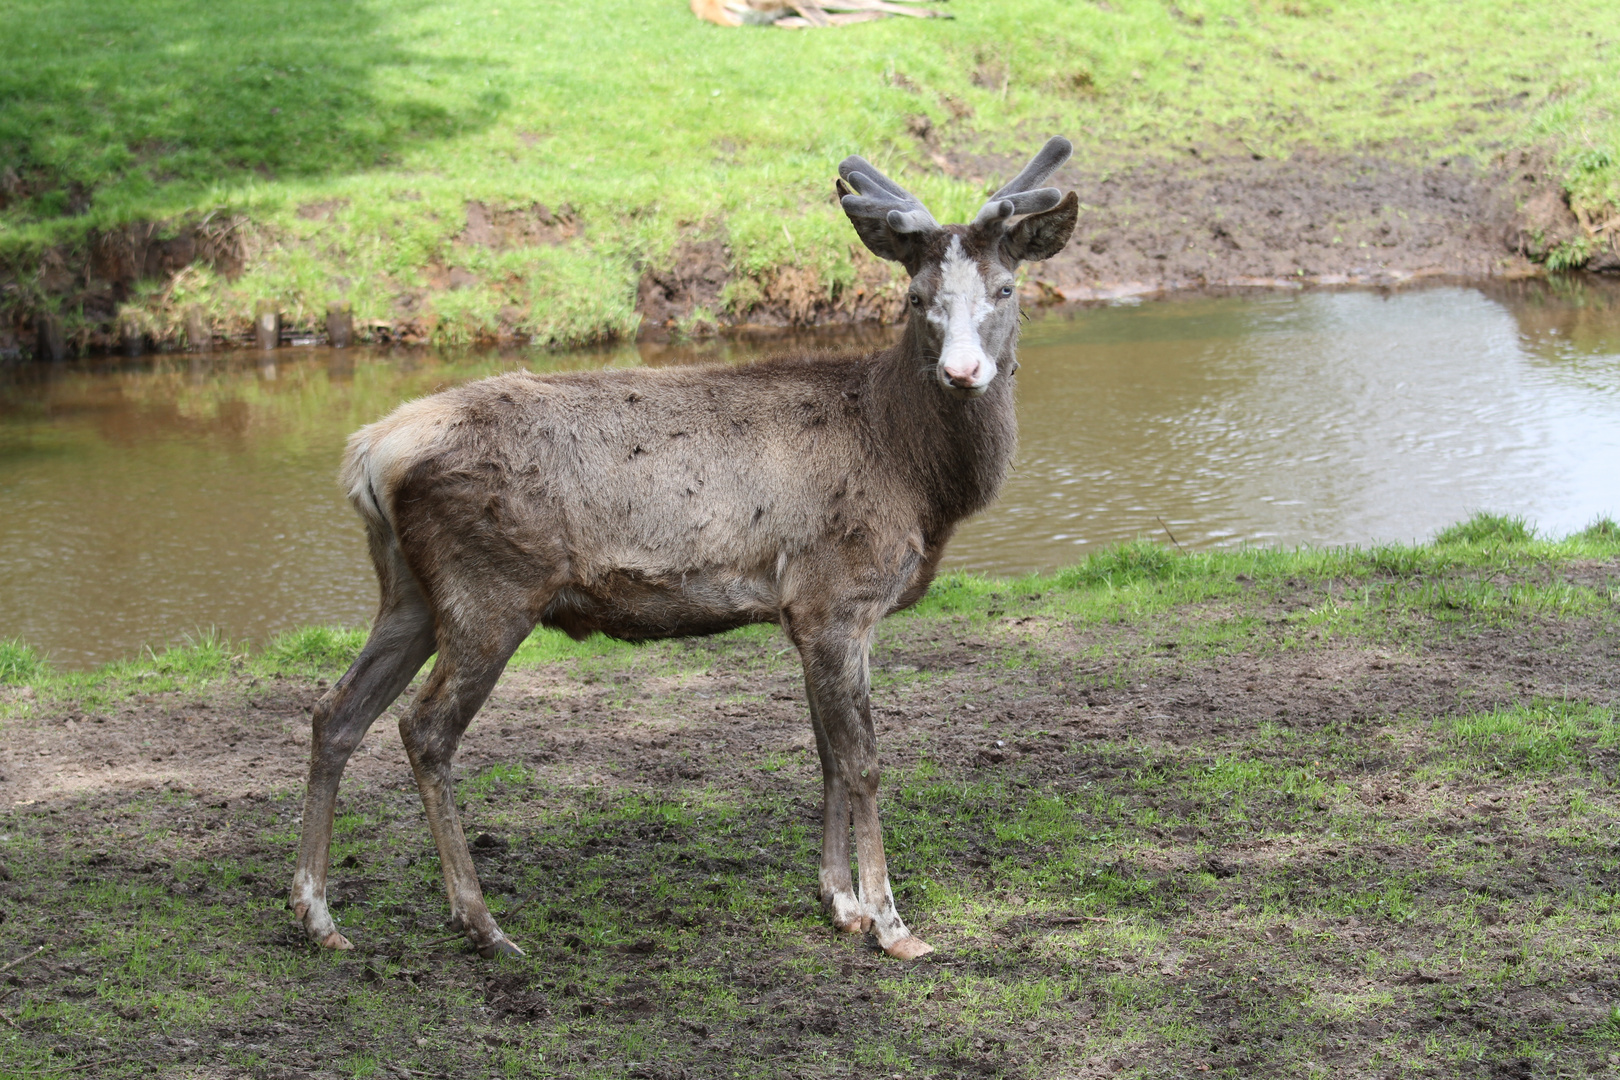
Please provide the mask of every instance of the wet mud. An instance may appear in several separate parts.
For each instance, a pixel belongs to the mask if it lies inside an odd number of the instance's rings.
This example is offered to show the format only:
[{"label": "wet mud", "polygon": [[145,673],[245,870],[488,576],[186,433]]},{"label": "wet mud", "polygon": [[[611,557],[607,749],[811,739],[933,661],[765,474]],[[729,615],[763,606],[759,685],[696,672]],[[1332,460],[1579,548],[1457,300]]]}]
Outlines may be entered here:
[{"label": "wet mud", "polygon": [[[1517,278],[1544,274],[1541,264],[1558,245],[1585,235],[1554,177],[1530,153],[1487,165],[1459,157],[1421,166],[1375,157],[1305,153],[1285,160],[1246,154],[1210,155],[1190,147],[1182,158],[1107,168],[1072,166],[1069,181],[1082,198],[1083,212],[1074,239],[1064,253],[1030,273],[1047,300],[1083,301],[1194,288],[1227,287],[1289,288],[1354,284],[1389,285],[1425,278]],[[1603,246],[1585,267],[1591,272],[1620,272],[1620,247]]]}]

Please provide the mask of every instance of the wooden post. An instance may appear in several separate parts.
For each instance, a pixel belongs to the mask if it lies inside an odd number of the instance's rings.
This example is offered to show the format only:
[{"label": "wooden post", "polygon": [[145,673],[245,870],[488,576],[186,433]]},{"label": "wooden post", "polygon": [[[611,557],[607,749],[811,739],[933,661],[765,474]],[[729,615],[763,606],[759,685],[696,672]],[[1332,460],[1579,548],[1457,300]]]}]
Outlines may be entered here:
[{"label": "wooden post", "polygon": [[207,351],[212,347],[212,335],[208,327],[204,309],[200,304],[193,304],[187,308],[184,318],[184,327],[187,349],[194,352]]},{"label": "wooden post", "polygon": [[345,348],[351,346],[353,339],[352,305],[346,301],[337,301],[327,304],[326,327],[330,346],[334,348]]},{"label": "wooden post", "polygon": [[144,352],[145,334],[138,318],[127,316],[120,320],[119,328],[123,352],[127,357],[139,357]]},{"label": "wooden post", "polygon": [[255,323],[255,336],[258,347],[265,350],[279,348],[281,327],[281,316],[275,303],[270,300],[261,300],[256,304]]},{"label": "wooden post", "polygon": [[36,316],[37,339],[36,355],[39,360],[55,363],[63,361],[66,356],[66,345],[61,319],[53,313],[41,313]]}]

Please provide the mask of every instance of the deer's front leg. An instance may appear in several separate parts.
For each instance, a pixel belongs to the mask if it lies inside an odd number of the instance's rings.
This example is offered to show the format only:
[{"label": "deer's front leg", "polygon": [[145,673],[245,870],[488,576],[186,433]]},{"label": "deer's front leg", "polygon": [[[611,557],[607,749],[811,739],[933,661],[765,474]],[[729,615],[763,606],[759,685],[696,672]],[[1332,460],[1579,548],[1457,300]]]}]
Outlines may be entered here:
[{"label": "deer's front leg", "polygon": [[[847,882],[847,840],[844,840],[841,816],[837,824],[833,816],[838,793],[848,798],[856,841],[859,887],[856,899],[863,928],[871,928],[879,943],[892,957],[915,958],[932,951],[931,946],[912,935],[897,911],[886,869],[877,802],[879,766],[874,730],[870,716],[866,632],[822,632],[799,643],[818,727],[818,747],[823,743],[824,776],[829,804],[823,812],[830,832],[837,831],[836,842],[824,836],[822,873],[824,894],[830,878],[833,885],[833,905],[839,904],[838,854],[842,851]],[[842,929],[857,929],[834,906],[832,916]],[[825,763],[830,751],[834,776],[825,776]]]},{"label": "deer's front leg", "polygon": [[838,929],[852,933],[863,933],[870,925],[858,898],[852,878],[849,845],[851,814],[848,793],[817,709],[815,697],[807,682],[807,696],[824,782],[822,855],[819,873],[819,896],[824,909]]}]

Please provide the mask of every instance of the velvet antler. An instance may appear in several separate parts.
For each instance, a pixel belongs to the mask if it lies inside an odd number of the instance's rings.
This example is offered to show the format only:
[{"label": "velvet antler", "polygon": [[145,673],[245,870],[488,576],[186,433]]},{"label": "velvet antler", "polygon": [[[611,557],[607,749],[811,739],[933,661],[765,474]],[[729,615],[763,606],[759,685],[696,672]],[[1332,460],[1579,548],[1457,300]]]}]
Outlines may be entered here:
[{"label": "velvet antler", "polygon": [[938,231],[940,226],[919,200],[858,155],[853,155],[840,162],[838,190],[844,210],[850,217],[882,222],[897,233],[920,233]]},{"label": "velvet antler", "polygon": [[1021,172],[991,196],[975,217],[974,225],[985,225],[1019,215],[1039,213],[1057,207],[1062,195],[1055,187],[1037,187],[1070,158],[1073,150],[1072,143],[1059,135],[1050,139]]}]

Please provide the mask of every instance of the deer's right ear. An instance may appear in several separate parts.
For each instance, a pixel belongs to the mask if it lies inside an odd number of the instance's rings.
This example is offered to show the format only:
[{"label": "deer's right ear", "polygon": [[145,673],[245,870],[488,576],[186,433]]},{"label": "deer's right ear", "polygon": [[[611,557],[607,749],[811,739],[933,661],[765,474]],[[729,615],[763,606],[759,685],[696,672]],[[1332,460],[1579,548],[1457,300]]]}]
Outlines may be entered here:
[{"label": "deer's right ear", "polygon": [[855,195],[841,178],[835,181],[835,190],[841,205],[862,242],[874,255],[886,260],[900,262],[913,274],[920,261],[920,249],[919,238],[913,234],[896,232],[882,216],[873,216],[844,203],[844,199]]}]

